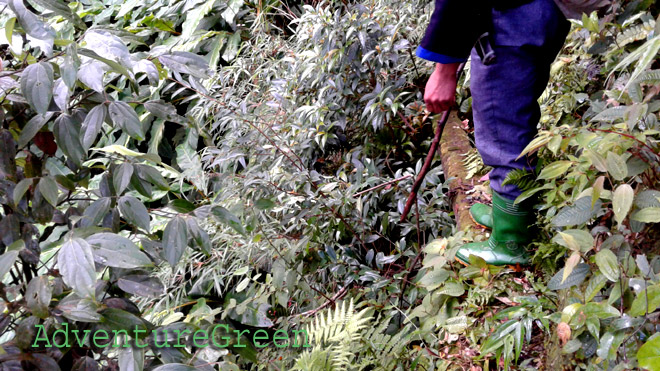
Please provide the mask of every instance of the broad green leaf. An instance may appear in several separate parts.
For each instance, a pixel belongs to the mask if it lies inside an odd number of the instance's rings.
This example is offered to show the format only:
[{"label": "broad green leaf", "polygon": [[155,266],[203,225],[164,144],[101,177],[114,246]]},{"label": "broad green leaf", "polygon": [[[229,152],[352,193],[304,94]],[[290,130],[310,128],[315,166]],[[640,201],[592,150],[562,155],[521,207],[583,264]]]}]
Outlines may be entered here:
[{"label": "broad green leaf", "polygon": [[616,180],[622,181],[627,175],[627,165],[622,157],[613,152],[608,152],[606,159],[608,173]]},{"label": "broad green leaf", "polygon": [[622,119],[626,110],[627,106],[618,106],[614,107],[610,107],[600,112],[590,120],[595,121],[599,121],[612,122],[619,119]]},{"label": "broad green leaf", "polygon": [[149,232],[150,230],[150,218],[149,213],[143,203],[133,196],[125,195],[119,199],[118,204],[119,211],[121,212],[122,217],[135,226]]},{"label": "broad green leaf", "polygon": [[90,30],[85,33],[84,39],[87,48],[94,52],[99,56],[106,59],[121,63],[125,66],[131,66],[130,53],[124,42],[116,36],[107,31],[99,30]]},{"label": "broad green leaf", "polygon": [[649,207],[660,207],[660,191],[654,190],[644,190],[636,195],[634,203],[637,208],[642,209]]},{"label": "broad green leaf", "polygon": [[121,101],[114,101],[109,104],[108,109],[109,115],[112,122],[127,133],[129,135],[135,139],[140,140],[144,140],[145,136],[143,127],[134,109],[126,103]]},{"label": "broad green leaf", "polygon": [[64,243],[60,249],[57,256],[57,263],[64,282],[73,289],[76,293],[82,297],[94,297],[95,291],[96,275],[93,255],[91,246],[84,240],[80,238],[68,238]]},{"label": "broad green leaf", "polygon": [[158,278],[144,275],[127,275],[119,278],[117,282],[119,288],[128,293],[141,297],[151,297],[156,298],[162,295],[165,291],[164,287]]},{"label": "broad green leaf", "polygon": [[175,267],[180,260],[187,245],[188,239],[186,222],[183,217],[177,216],[169,221],[163,233],[163,240],[162,238],[163,248],[166,259],[170,265],[170,266]]},{"label": "broad green leaf", "polygon": [[652,371],[660,370],[660,334],[655,334],[643,345],[639,349],[636,354],[638,363],[640,367]]},{"label": "broad green leaf", "polygon": [[169,364],[165,364],[157,367],[152,371],[197,371],[197,369],[193,367],[184,364],[178,363],[171,363]]},{"label": "broad green leaf", "polygon": [[97,53],[93,51],[88,49],[81,48],[77,50],[79,54],[87,57],[92,58],[105,64],[112,68],[114,71],[123,75],[133,84],[133,76],[125,67],[114,61],[103,57],[98,55]]},{"label": "broad green leaf", "polygon": [[635,213],[631,216],[631,219],[641,222],[648,223],[656,223],[660,222],[660,207],[647,207]]},{"label": "broad green leaf", "polygon": [[553,241],[574,251],[579,251],[585,253],[589,251],[593,248],[594,243],[594,239],[588,231],[579,229],[570,229],[562,232],[558,232],[558,234],[553,240]]},{"label": "broad green leaf", "polygon": [[98,233],[86,238],[87,242],[93,247],[93,254],[96,262],[102,265],[119,268],[135,268],[149,266],[153,265],[150,259],[129,239],[112,233]]},{"label": "broad green leaf", "polygon": [[157,117],[168,121],[180,123],[184,123],[186,122],[185,118],[179,116],[175,107],[171,104],[165,102],[161,100],[154,100],[144,103],[145,109]]},{"label": "broad green leaf", "polygon": [[61,77],[64,82],[69,88],[69,89],[74,90],[77,79],[77,68],[76,64],[71,56],[67,54],[60,65],[60,73]]},{"label": "broad green leaf", "polygon": [[13,17],[6,21],[6,22],[4,26],[5,30],[5,37],[9,43],[10,45],[12,42],[13,36],[13,32],[16,20],[17,20],[16,17]]},{"label": "broad green leaf", "polygon": [[186,18],[182,25],[181,37],[184,41],[190,38],[199,25],[201,21],[211,10],[215,2],[210,0],[206,0],[192,9],[186,14]]},{"label": "broad green leaf", "polygon": [[651,313],[657,309],[660,305],[660,284],[655,284],[657,285],[648,286],[645,290],[641,290],[634,299],[629,312],[629,316],[641,316],[647,313]]},{"label": "broad green leaf", "polygon": [[69,104],[71,96],[71,91],[66,85],[60,77],[54,82],[53,97],[53,101],[56,105],[63,112],[68,112]]},{"label": "broad green leaf", "polygon": [[113,185],[115,189],[116,194],[118,195],[122,194],[130,182],[134,169],[132,164],[128,162],[125,162],[120,165],[114,168],[113,175]]},{"label": "broad green leaf", "polygon": [[[84,23],[79,21],[81,20],[77,17],[75,17],[73,13],[69,7],[63,1],[57,0],[28,0],[32,3],[35,3],[44,8],[51,11],[56,14],[61,16],[76,23],[77,26],[81,27],[85,27]],[[77,18],[78,22],[76,22],[76,18]]]},{"label": "broad green leaf", "polygon": [[604,186],[605,176],[599,176],[596,180],[593,185],[592,199],[591,206],[593,207],[598,199],[599,199],[604,189]]},{"label": "broad green leaf", "polygon": [[32,108],[39,114],[44,115],[48,110],[53,94],[54,81],[53,78],[53,69],[49,62],[40,62],[31,65],[26,68],[21,76],[21,90],[24,96]]},{"label": "broad green leaf", "polygon": [[424,274],[420,280],[419,283],[425,288],[429,291],[431,291],[439,287],[448,279],[449,275],[449,271],[445,269],[441,268],[435,267]]},{"label": "broad green leaf", "polygon": [[634,192],[632,188],[629,184],[620,184],[616,189],[613,195],[613,211],[615,215],[615,218],[620,225],[623,222],[628,214],[633,204]]},{"label": "broad green leaf", "polygon": [[162,64],[176,72],[181,73],[189,74],[195,77],[202,78],[208,77],[208,63],[201,57],[193,53],[181,51],[175,51],[170,54],[161,55],[158,59]]},{"label": "broad green leaf", "polygon": [[42,177],[39,181],[37,188],[47,202],[54,206],[57,206],[58,197],[59,189],[56,182],[55,182],[54,178],[49,176],[50,177]]},{"label": "broad green leaf", "polygon": [[551,290],[557,290],[564,289],[581,284],[584,280],[590,271],[589,264],[578,264],[571,272],[566,279],[563,279],[564,267],[554,275],[548,283],[548,288]]},{"label": "broad green leaf", "polygon": [[96,311],[98,306],[95,301],[89,298],[81,298],[74,294],[71,294],[63,299],[57,306],[57,309],[61,311],[63,316],[74,321],[87,322],[100,322],[101,316]]},{"label": "broad green leaf", "polygon": [[187,227],[189,236],[196,245],[207,255],[211,253],[212,248],[210,238],[206,231],[201,228],[200,227],[197,222],[197,219],[193,217],[187,217],[186,220]]},{"label": "broad green leaf", "polygon": [[563,284],[573,271],[576,266],[577,266],[581,259],[581,256],[578,251],[574,251],[566,261],[565,265],[563,269],[562,279],[560,283]]},{"label": "broad green leaf", "polygon": [[596,272],[589,281],[585,290],[585,301],[588,302],[592,300],[603,288],[607,282],[607,278],[602,273]]},{"label": "broad green leaf", "polygon": [[470,325],[468,321],[468,317],[464,315],[448,318],[445,323],[442,327],[446,329],[448,332],[456,334],[463,333]]},{"label": "broad green leaf", "polygon": [[272,201],[270,199],[262,198],[258,200],[254,204],[257,209],[263,210],[267,210],[273,208],[276,204]]},{"label": "broad green leaf", "polygon": [[93,107],[86,116],[82,126],[82,139],[81,137],[82,144],[85,150],[88,150],[95,141],[102,128],[102,125],[106,117],[107,113],[107,109],[104,104],[100,104]]},{"label": "broad green leaf", "polygon": [[596,254],[595,259],[597,265],[601,273],[611,281],[616,282],[620,279],[619,268],[618,262],[616,257],[612,251],[608,249],[603,249]]},{"label": "broad green leaf", "polygon": [[570,161],[556,161],[544,167],[538,177],[540,179],[548,180],[553,179],[566,173],[566,172],[574,163]]},{"label": "broad green leaf", "polygon": [[49,314],[48,308],[52,297],[52,286],[49,281],[47,276],[38,276],[31,279],[26,289],[25,295],[26,305],[33,315],[43,319],[47,318]]},{"label": "broad green leaf", "polygon": [[0,281],[4,279],[5,275],[9,272],[16,260],[18,256],[19,252],[18,250],[11,250],[6,252],[0,256]]},{"label": "broad green leaf", "polygon": [[214,217],[219,221],[229,226],[241,234],[245,234],[243,226],[240,220],[228,210],[221,206],[214,206],[211,210]]},{"label": "broad green leaf", "polygon": [[[106,308],[100,312],[102,317],[101,322],[108,326],[112,330],[123,330],[132,335],[137,334],[139,338],[143,338],[147,336],[149,332],[145,323],[143,320],[133,314],[123,310],[115,308]],[[139,332],[134,331],[139,329]]]},{"label": "broad green leaf", "polygon": [[144,59],[137,62],[133,65],[133,70],[135,74],[142,73],[146,74],[149,82],[152,85],[157,85],[159,80],[159,73],[157,68],[154,63],[148,60]]},{"label": "broad green leaf", "polygon": [[136,164],[135,167],[140,178],[144,179],[152,184],[162,190],[169,190],[169,185],[165,178],[161,174],[158,168],[148,165],[140,164]]},{"label": "broad green leaf", "polygon": [[25,147],[34,137],[46,123],[50,120],[54,113],[52,112],[48,112],[43,115],[37,115],[31,118],[23,128],[20,133],[19,138],[17,142],[19,148]]},{"label": "broad green leaf", "polygon": [[55,37],[56,33],[52,28],[43,22],[33,13],[26,8],[22,0],[9,0],[7,3],[16,16],[20,25],[27,34],[33,38],[30,42],[32,45],[40,48],[42,52],[49,56],[52,54]]},{"label": "broad green leaf", "polygon": [[82,165],[83,159],[87,156],[79,139],[80,135],[78,129],[80,125],[74,122],[71,116],[62,113],[55,121],[53,131],[57,145],[62,151],[66,155],[78,166]]},{"label": "broad green leaf", "polygon": [[220,14],[225,20],[228,23],[233,25],[236,16],[240,10],[244,3],[244,0],[229,0],[227,3],[227,8]]},{"label": "broad green leaf", "polygon": [[91,205],[86,208],[80,221],[80,227],[84,228],[87,227],[96,226],[102,221],[106,214],[110,211],[111,199],[108,197],[102,197],[93,202]]},{"label": "broad green leaf", "polygon": [[130,347],[123,346],[117,351],[118,355],[118,362],[119,370],[124,371],[139,371],[144,369],[145,351],[141,346],[138,346],[132,343]]},{"label": "broad green leaf", "polygon": [[446,282],[440,289],[436,290],[437,293],[454,297],[457,297],[462,295],[465,293],[465,289],[463,284],[459,282],[455,282],[451,281],[450,282]]},{"label": "broad green leaf", "polygon": [[18,205],[18,204],[34,181],[33,180],[32,178],[27,178],[22,180],[15,186],[12,197],[14,205]]},{"label": "broad green leaf", "polygon": [[588,222],[595,214],[599,209],[602,204],[601,200],[597,200],[594,206],[591,205],[591,197],[582,197],[575,202],[572,206],[566,206],[560,209],[558,213],[552,218],[552,224],[559,227],[577,225]]},{"label": "broad green leaf", "polygon": [[88,87],[95,91],[99,93],[104,93],[104,83],[103,85],[104,72],[102,63],[95,61],[89,61],[81,65],[77,72],[77,79],[79,80]]},{"label": "broad green leaf", "polygon": [[222,54],[222,58],[226,61],[232,61],[236,56],[238,52],[241,40],[241,36],[240,32],[234,32],[227,40],[226,45]]}]

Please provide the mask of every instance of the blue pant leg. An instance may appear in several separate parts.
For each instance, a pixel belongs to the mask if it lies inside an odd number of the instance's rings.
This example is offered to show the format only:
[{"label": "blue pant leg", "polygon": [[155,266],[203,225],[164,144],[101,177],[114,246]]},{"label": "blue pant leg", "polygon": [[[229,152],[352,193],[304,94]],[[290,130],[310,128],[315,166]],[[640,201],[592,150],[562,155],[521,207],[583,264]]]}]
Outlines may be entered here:
[{"label": "blue pant leg", "polygon": [[[535,157],[524,157],[516,159],[537,133],[537,127],[540,116],[540,109],[537,101],[548,82],[550,66],[560,49],[568,30],[568,24],[551,0],[534,0],[531,4],[509,11],[493,11],[493,17],[495,40],[494,48],[497,58],[494,64],[484,66],[474,49],[471,56],[471,85],[476,145],[485,163],[494,168],[490,174],[491,187],[497,192],[508,199],[514,199],[522,192],[514,185],[502,186],[502,182],[512,169],[523,169],[532,170],[535,165]],[[520,28],[520,33],[513,32],[523,22],[529,22]]]}]

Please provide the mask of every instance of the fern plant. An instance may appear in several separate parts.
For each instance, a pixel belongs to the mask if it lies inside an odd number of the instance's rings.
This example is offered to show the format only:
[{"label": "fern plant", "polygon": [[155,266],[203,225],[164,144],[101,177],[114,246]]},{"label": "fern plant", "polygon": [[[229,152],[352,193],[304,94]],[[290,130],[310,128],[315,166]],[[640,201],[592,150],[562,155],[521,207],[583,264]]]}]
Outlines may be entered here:
[{"label": "fern plant", "polygon": [[351,357],[354,353],[352,345],[360,341],[363,335],[363,331],[371,319],[371,315],[367,315],[369,308],[356,312],[352,298],[347,306],[345,300],[333,310],[329,310],[315,317],[314,321],[306,327],[309,341],[313,346],[311,350],[300,355],[296,360],[294,370],[308,371],[335,370],[342,370],[351,366]]},{"label": "fern plant", "polygon": [[529,171],[525,169],[515,169],[510,172],[507,175],[501,185],[513,185],[517,186],[520,190],[524,192],[541,186],[536,179],[537,175],[533,172]]}]

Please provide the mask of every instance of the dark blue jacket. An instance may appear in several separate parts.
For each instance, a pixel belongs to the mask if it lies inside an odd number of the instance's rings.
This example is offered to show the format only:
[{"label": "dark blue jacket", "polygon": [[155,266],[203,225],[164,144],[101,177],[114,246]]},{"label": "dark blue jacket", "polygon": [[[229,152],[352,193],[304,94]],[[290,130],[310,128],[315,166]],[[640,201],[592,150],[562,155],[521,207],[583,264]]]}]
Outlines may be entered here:
[{"label": "dark blue jacket", "polygon": [[490,14],[490,7],[486,8],[490,2],[486,0],[435,0],[435,9],[432,15],[424,37],[416,51],[416,55],[421,58],[440,63],[450,63],[463,62],[467,60],[471,50],[477,39],[488,27],[489,17],[485,17],[487,9]]}]

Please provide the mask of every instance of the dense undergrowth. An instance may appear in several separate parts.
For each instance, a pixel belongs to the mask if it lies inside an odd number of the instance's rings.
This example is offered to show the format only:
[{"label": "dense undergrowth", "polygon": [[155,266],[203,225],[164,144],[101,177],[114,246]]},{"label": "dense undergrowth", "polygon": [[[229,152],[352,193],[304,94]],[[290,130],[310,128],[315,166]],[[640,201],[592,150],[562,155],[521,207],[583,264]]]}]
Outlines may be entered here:
[{"label": "dense undergrowth", "polygon": [[[421,89],[432,66],[412,56],[430,15],[429,2],[392,0],[343,2],[130,0],[119,1],[0,0],[0,108],[0,233],[1,363],[7,369],[229,370],[234,369],[304,370],[345,369],[421,370],[481,368],[660,369],[659,315],[660,277],[659,237],[660,207],[658,140],[660,22],[652,1],[620,1],[599,18],[595,13],[577,22],[552,70],[551,82],[542,99],[541,132],[527,150],[539,153],[540,165],[536,174],[515,173],[509,179],[538,200],[539,228],[534,264],[519,272],[474,261],[468,268],[454,262],[453,250],[472,236],[455,229],[446,194],[448,187],[440,166],[430,170],[409,220],[398,222],[409,192],[429,145],[433,119],[424,112]],[[47,347],[44,337],[62,344],[65,329],[126,331],[115,347],[89,340]],[[305,329],[309,335],[310,349],[242,339],[234,330],[277,336]],[[180,341],[172,334],[211,329],[226,325],[229,346],[212,347],[213,339]],[[461,117],[470,120],[469,65],[459,95]],[[478,160],[469,167],[479,172]]]}]

